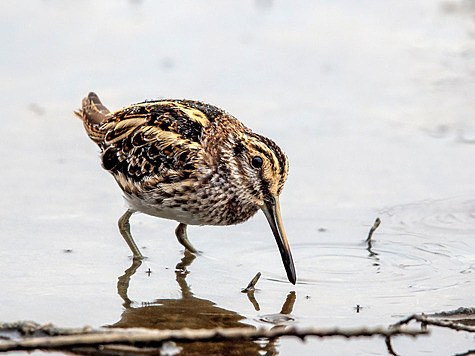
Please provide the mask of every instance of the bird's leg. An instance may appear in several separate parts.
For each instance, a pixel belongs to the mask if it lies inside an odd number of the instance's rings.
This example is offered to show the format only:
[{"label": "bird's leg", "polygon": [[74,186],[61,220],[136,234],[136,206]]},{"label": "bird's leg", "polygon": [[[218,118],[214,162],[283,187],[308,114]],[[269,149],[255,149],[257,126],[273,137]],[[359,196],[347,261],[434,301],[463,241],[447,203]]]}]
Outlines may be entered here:
[{"label": "bird's leg", "polygon": [[119,218],[118,223],[119,229],[121,234],[125,240],[129,247],[133,253],[134,260],[135,259],[143,259],[143,255],[142,255],[133,238],[130,232],[130,226],[129,219],[133,213],[133,211],[132,210],[128,210]]},{"label": "bird's leg", "polygon": [[188,239],[186,230],[187,226],[186,224],[180,223],[175,230],[175,233],[180,244],[182,244],[189,252],[196,253],[198,252],[191,243]]}]

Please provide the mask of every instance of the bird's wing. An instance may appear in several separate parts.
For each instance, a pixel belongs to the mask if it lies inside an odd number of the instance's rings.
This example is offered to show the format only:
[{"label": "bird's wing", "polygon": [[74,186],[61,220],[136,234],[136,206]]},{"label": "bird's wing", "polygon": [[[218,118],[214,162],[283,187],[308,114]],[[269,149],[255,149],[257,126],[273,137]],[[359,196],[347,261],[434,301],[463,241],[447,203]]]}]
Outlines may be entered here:
[{"label": "bird's wing", "polygon": [[204,153],[202,144],[203,132],[210,123],[206,115],[200,110],[179,102],[171,100],[136,104],[113,113],[111,118],[107,119],[101,124],[100,129],[105,135],[100,145],[102,149],[102,163],[104,168],[112,173],[125,191],[131,190],[133,186],[142,185],[151,186],[171,184],[177,184],[190,178],[196,170],[197,162]]}]

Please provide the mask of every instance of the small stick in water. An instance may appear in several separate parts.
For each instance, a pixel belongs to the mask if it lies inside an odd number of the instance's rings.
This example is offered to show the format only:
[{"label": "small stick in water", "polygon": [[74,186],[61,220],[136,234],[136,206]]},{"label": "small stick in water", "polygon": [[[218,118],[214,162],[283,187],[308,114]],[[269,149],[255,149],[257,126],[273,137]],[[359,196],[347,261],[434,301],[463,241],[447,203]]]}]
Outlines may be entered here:
[{"label": "small stick in water", "polygon": [[374,223],[369,232],[368,237],[367,236],[366,242],[370,242],[373,234],[374,232],[379,226],[381,222],[381,221],[379,217],[377,217]]},{"label": "small stick in water", "polygon": [[397,356],[399,355],[395,353],[394,349],[393,349],[391,344],[391,340],[390,336],[386,336],[385,338],[385,342],[387,347],[388,353],[391,355]]},{"label": "small stick in water", "polygon": [[247,293],[254,290],[255,288],[255,286],[259,279],[261,275],[261,272],[258,272],[255,277],[251,280],[247,287],[242,290],[241,292],[243,293]]}]

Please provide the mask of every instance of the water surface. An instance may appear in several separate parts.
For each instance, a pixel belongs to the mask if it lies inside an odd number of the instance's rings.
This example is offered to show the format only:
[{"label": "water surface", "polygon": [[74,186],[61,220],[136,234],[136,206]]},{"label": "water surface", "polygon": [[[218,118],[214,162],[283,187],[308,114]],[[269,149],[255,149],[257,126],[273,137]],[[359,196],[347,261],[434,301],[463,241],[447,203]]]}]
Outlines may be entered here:
[{"label": "water surface", "polygon": [[[475,143],[475,84],[474,7],[471,1],[312,2],[306,1],[283,3],[273,1],[157,3],[148,1],[96,2],[47,1],[3,2],[0,7],[1,78],[0,93],[2,174],[1,239],[0,313],[5,321],[27,319],[67,326],[142,326],[158,328],[245,326],[285,327],[289,325],[326,327],[387,325],[413,313],[428,313],[474,306],[475,230]],[[90,89],[96,91],[111,110],[147,99],[167,97],[198,99],[224,108],[256,131],[274,139],[289,154],[290,174],[281,198],[283,219],[296,264],[298,284],[289,285],[272,234],[262,213],[243,225],[228,227],[190,227],[189,238],[203,253],[195,258],[184,255],[173,234],[176,223],[141,215],[132,217],[132,232],[148,259],[135,266],[115,224],[126,207],[112,178],[99,166],[98,151],[72,113]],[[387,352],[382,339],[281,339],[275,341],[209,345],[197,344],[170,351],[254,354],[264,351],[287,355],[340,354],[379,355]],[[431,337],[393,339],[393,348],[403,354],[437,353],[452,354],[473,348],[473,339],[466,333],[434,329]],[[253,299],[240,292],[259,270],[262,274]],[[364,241],[376,216],[382,219],[370,250]]]}]

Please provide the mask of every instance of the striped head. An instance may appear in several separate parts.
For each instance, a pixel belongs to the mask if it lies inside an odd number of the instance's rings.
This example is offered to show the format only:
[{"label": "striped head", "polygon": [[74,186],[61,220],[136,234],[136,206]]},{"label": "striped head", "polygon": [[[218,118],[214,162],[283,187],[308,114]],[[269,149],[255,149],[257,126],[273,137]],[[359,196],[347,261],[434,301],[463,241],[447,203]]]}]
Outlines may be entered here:
[{"label": "striped head", "polygon": [[248,198],[255,204],[261,207],[269,200],[273,197],[278,197],[282,191],[287,178],[289,165],[287,157],[280,148],[272,140],[248,130],[246,130],[236,135],[230,144],[232,148],[232,156],[231,160],[234,171],[233,175],[240,177],[238,184],[248,192]]},{"label": "striped head", "polygon": [[223,152],[222,162],[227,161],[227,166],[236,187],[236,194],[241,202],[262,210],[268,221],[278,245],[289,280],[295,285],[296,279],[296,273],[290,249],[283,226],[280,211],[279,198],[288,174],[289,163],[285,154],[273,141],[250,130],[246,129],[230,134],[226,148],[227,152]]}]

